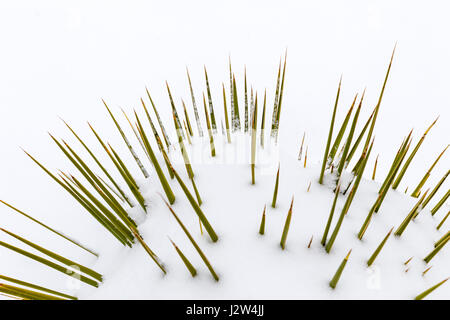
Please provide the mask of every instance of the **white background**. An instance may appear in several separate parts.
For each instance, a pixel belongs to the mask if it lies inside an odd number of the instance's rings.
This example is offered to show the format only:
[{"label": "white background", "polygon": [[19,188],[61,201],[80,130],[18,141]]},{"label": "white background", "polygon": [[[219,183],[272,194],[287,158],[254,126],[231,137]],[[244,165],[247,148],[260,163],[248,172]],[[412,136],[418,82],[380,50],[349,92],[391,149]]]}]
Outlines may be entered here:
[{"label": "white background", "polygon": [[[242,91],[243,68],[246,63],[249,82],[261,92],[267,87],[269,105],[273,103],[273,91],[278,63],[286,48],[289,54],[281,124],[280,140],[295,157],[302,134],[306,131],[310,162],[315,163],[321,161],[338,80],[343,73],[339,124],[355,93],[367,88],[366,99],[361,118],[365,120],[376,102],[393,46],[397,42],[397,50],[376,127],[376,143],[373,155],[380,154],[378,179],[382,179],[403,137],[414,127],[414,145],[427,126],[440,114],[440,119],[428,136],[406,175],[401,188],[414,187],[440,151],[449,143],[448,134],[450,111],[450,56],[448,6],[446,1],[87,1],[1,1],[0,5],[0,199],[10,202],[76,236],[83,235],[83,230],[71,227],[73,220],[81,216],[79,208],[23,154],[18,146],[22,146],[54,169],[67,167],[65,160],[45,133],[49,130],[60,136],[69,136],[57,116],[67,120],[94,144],[84,121],[89,120],[117,145],[121,143],[101,103],[103,97],[117,111],[120,106],[131,112],[132,108],[140,108],[139,98],[145,94],[144,87],[149,87],[160,110],[170,110],[163,81],[168,80],[178,105],[181,97],[190,104],[185,68],[189,66],[196,91],[198,103],[204,86],[202,70],[204,63],[208,69],[214,99],[221,111],[221,81],[228,85],[228,58],[229,54]],[[448,153],[435,169],[427,186],[432,186],[449,168]],[[0,206],[0,225],[11,216],[10,210]],[[439,194],[448,190],[448,180]]]}]

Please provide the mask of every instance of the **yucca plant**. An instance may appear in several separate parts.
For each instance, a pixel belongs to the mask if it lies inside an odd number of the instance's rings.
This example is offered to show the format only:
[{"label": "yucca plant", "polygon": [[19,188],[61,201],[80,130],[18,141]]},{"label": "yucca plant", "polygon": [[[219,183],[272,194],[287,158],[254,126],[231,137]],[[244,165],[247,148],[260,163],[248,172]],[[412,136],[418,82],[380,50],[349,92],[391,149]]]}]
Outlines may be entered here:
[{"label": "yucca plant", "polygon": [[[0,241],[0,246],[11,250],[42,264],[67,275],[70,275],[82,282],[95,287],[99,287],[99,282],[89,277],[83,275],[74,270],[70,266],[72,265],[67,265],[68,267],[55,263],[49,260],[9,244],[2,241]],[[4,231],[4,229],[1,230]]]},{"label": "yucca plant", "polygon": [[329,284],[332,289],[335,289],[339,281],[344,269],[346,265],[352,250],[350,250],[339,266],[335,274]]},{"label": "yucca plant", "polygon": [[264,206],[264,208],[261,221],[260,225],[259,232],[260,235],[264,235],[265,231],[265,223],[266,213],[265,215],[266,211],[266,206]]},{"label": "yucca plant", "polygon": [[339,182],[336,188],[333,202],[329,216],[323,235],[321,242],[322,246],[325,246],[326,244],[327,236],[330,228],[334,213],[336,205],[340,190],[340,184]]},{"label": "yucca plant", "polygon": [[335,102],[332,117],[331,119],[329,132],[323,160],[319,179],[319,183],[322,184],[326,166],[329,160],[328,158],[330,149],[331,141],[333,133],[334,125],[336,114],[339,98],[341,88],[342,78],[341,76],[339,83]]},{"label": "yucca plant", "polygon": [[423,292],[415,297],[415,300],[421,300],[423,299],[435,290],[446,282],[449,278],[448,278],[444,280],[435,285],[428,289]]},{"label": "yucca plant", "polygon": [[226,127],[226,131],[227,139],[228,143],[231,143],[230,126],[229,122],[227,106],[226,97],[225,87],[223,83],[222,82],[223,94],[224,111],[225,123]]},{"label": "yucca plant", "polygon": [[[14,287],[4,284],[0,284],[0,291],[2,290],[2,286],[2,285],[6,285],[3,289],[7,289],[10,291],[9,293],[20,298],[25,298],[21,295],[28,294],[32,293],[32,296],[36,296],[34,298],[41,300],[46,300],[50,297],[57,299],[77,300],[77,297],[66,294],[53,290],[34,284],[17,279],[1,275],[0,274],[0,280],[6,281],[20,286],[22,287]],[[29,289],[37,290],[33,292],[30,292]]]},{"label": "yucca plant", "polygon": [[203,93],[203,100],[205,116],[207,125],[207,129],[209,137],[210,142],[211,154],[212,157],[215,157],[216,155],[214,140],[213,132],[209,116],[208,112],[205,97]]},{"label": "yucca plant", "polygon": [[186,68],[187,75],[188,79],[191,97],[192,101],[192,105],[194,110],[194,113],[197,125],[197,129],[200,137],[203,137],[203,132],[199,115],[193,90],[191,80],[188,69]]},{"label": "yucca plant", "polygon": [[436,228],[438,230],[440,229],[445,222],[449,216],[450,215],[450,211],[448,212],[447,213],[441,221]]},{"label": "yucca plant", "polygon": [[161,197],[180,226],[194,247],[199,254],[205,264],[209,270],[211,274],[216,281],[219,281],[219,277],[201,249],[200,248],[190,233],[179,218],[171,207],[164,198]]},{"label": "yucca plant", "polygon": [[211,123],[213,133],[216,134],[217,132],[217,126],[214,111],[213,105],[210,88],[208,78],[206,67],[205,65],[204,69],[206,85],[206,89],[208,98],[209,107]]},{"label": "yucca plant", "polygon": [[393,228],[391,228],[387,235],[386,235],[373,253],[368,260],[367,263],[368,266],[371,266],[377,257],[384,246],[386,242],[390,236],[393,230]]},{"label": "yucca plant", "polygon": [[149,99],[153,108],[154,112],[156,116],[165,142],[168,150],[170,149],[171,143],[169,137],[166,132],[164,125],[157,110],[152,98],[151,97],[149,90],[146,87],[146,92]]},{"label": "yucca plant", "polygon": [[197,271],[193,265],[191,263],[186,257],[183,253],[173,241],[169,238],[169,239],[176,251],[179,256],[185,265],[188,270],[191,274],[192,277],[194,277],[197,275]]},{"label": "yucca plant", "polygon": [[419,183],[410,196],[418,198],[416,197],[418,197],[421,190],[421,189],[431,174],[431,172],[445,152],[449,146],[448,144],[445,148],[438,156]]},{"label": "yucca plant", "polygon": [[358,94],[356,94],[351,105],[343,122],[339,130],[334,142],[328,155],[328,162],[330,166],[334,159],[339,148],[341,142],[346,130],[347,126],[352,114],[352,112],[358,96]]},{"label": "yucca plant", "polygon": [[450,195],[450,188],[442,198],[443,199],[439,200],[437,204],[432,208],[431,213],[433,215],[437,214],[436,213],[448,199]]},{"label": "yucca plant", "polygon": [[122,129],[112,113],[110,109],[104,100],[102,98],[102,101],[115,125],[118,130],[128,149],[138,165],[143,174],[146,179],[150,176],[136,153],[133,148],[128,139],[124,133]]},{"label": "yucca plant", "polygon": [[291,220],[292,216],[292,212],[294,200],[294,196],[291,201],[291,204],[288,212],[283,230],[282,235],[280,242],[280,245],[283,250],[285,249],[286,242],[289,230]]},{"label": "yucca plant", "polygon": [[182,127],[175,105],[173,101],[171,92],[168,84],[166,81],[166,85],[170,101],[172,108],[172,112],[175,129],[178,137],[178,140],[181,151],[185,164],[186,170],[189,176],[190,177],[194,177],[194,175],[189,157],[183,141],[183,134]]},{"label": "yucca plant", "polygon": [[413,207],[411,210],[397,229],[394,234],[397,236],[401,236],[402,234],[405,230],[408,225],[415,217],[418,213],[418,210],[420,210],[421,203],[422,203],[426,195],[426,192],[417,202]]},{"label": "yucca plant", "polygon": [[[164,175],[151,146],[147,138],[141,123],[136,113],[135,112],[136,119],[138,124],[139,132],[144,142],[145,148],[146,148],[159,179],[162,186],[167,197],[169,201],[169,203],[173,204],[175,200],[175,196],[167,180]],[[168,160],[169,161],[166,157],[166,164]]]},{"label": "yucca plant", "polygon": [[422,206],[424,209],[429,202],[434,196],[442,185],[450,173],[450,170],[448,170],[432,190],[429,195],[424,201],[422,205]]},{"label": "yucca plant", "polygon": [[279,182],[280,164],[279,164],[276,176],[276,178],[274,190],[272,202],[272,208],[274,208],[276,207],[276,203],[278,194]]},{"label": "yucca plant", "polygon": [[[52,140],[76,169],[75,173],[64,170],[54,174],[31,156],[29,157],[66,191],[121,244],[129,247],[138,242],[163,274],[171,277],[172,269],[164,264],[150,247],[138,230],[137,223],[132,219],[136,213],[128,209],[134,206],[146,210],[150,204],[141,189],[141,181],[134,176],[136,168],[127,161],[114,142],[103,140],[103,132],[95,130],[89,125],[97,140],[107,155],[107,161],[113,170],[109,171],[108,167],[66,123],[65,124],[95,162],[92,167],[73,146],[65,141],[51,136]],[[202,202],[196,181],[204,181],[200,171],[195,179],[188,153],[203,135],[202,125],[197,108],[189,72],[186,68],[193,110],[197,124],[198,138],[194,138],[194,129],[189,117],[189,110],[181,97],[182,113],[178,113],[168,84],[166,84],[174,126],[178,140],[178,146],[172,145],[159,114],[147,88],[146,92],[155,114],[151,115],[143,99],[139,99],[155,140],[149,136],[142,120],[134,110],[135,120],[131,122],[124,110],[121,110],[137,140],[131,141],[125,133],[109,106],[103,102],[121,137],[145,178],[151,178],[144,183],[155,183],[137,153],[133,142],[138,144],[152,165],[165,194],[165,198],[161,197],[172,215],[198,253],[215,281],[219,281],[219,276],[194,238],[171,206],[175,200],[175,195],[160,166],[158,156],[163,158],[171,178],[176,180],[195,213],[194,223],[199,223],[201,237],[205,230],[212,242],[217,242],[219,237],[201,208]],[[339,100],[342,78],[339,83],[319,178],[319,182],[323,185],[325,176],[330,170],[336,184],[331,207],[321,240],[326,252],[330,253],[340,233],[344,232],[342,226],[356,196],[374,144],[374,129],[395,52],[394,48],[377,103],[358,135],[356,131],[365,94],[365,89],[360,98],[356,95],[340,126],[336,128],[337,136],[333,135]],[[244,71],[244,78],[237,87],[237,78],[232,69],[230,58],[229,67],[230,89],[230,120],[229,118],[225,84],[221,83],[224,115],[214,113],[212,92],[214,88],[209,81],[205,66],[204,71],[206,88],[203,99],[205,118],[203,124],[207,130],[212,156],[216,156],[215,137],[220,123],[223,137],[216,138],[216,142],[231,143],[232,134],[241,130],[238,93],[243,101],[243,132],[249,132],[250,150],[252,184],[256,183],[255,170],[256,164],[258,113],[258,97],[256,88],[247,78],[246,67]],[[61,272],[69,271],[83,282],[92,286],[99,286],[104,277],[92,269],[66,258],[0,227],[1,231],[37,251],[46,258],[1,241],[1,246]],[[420,141],[408,158],[408,153],[412,138],[412,131],[402,142],[372,206],[358,234],[359,239],[363,238],[374,215],[385,202],[386,195],[396,182],[400,182],[420,146]],[[74,297],[22,281],[0,276],[6,283],[0,283],[0,293],[19,299],[70,299]],[[437,192],[448,174],[430,191],[421,192],[431,172],[442,156],[445,149],[437,158],[411,194],[420,198],[395,233],[399,236]],[[280,61],[277,75],[271,129],[272,141],[277,144],[286,70],[286,55],[284,61]],[[172,164],[169,153],[179,147],[182,155],[188,178],[193,186],[188,187]],[[194,266],[182,250],[169,237],[170,243],[178,256],[192,277],[196,277],[201,271]],[[285,251],[293,212],[294,195],[284,222],[279,246]],[[68,237],[0,200],[12,209],[55,234],[89,252],[95,254]],[[392,228],[368,257],[366,265],[372,267],[393,231]],[[428,263],[440,252],[450,239],[448,232],[436,242],[433,250],[423,259]],[[306,132],[302,136],[298,159],[303,161],[300,165],[307,166],[308,148],[315,146],[305,143]],[[300,185],[301,196],[311,198],[315,191],[309,176]],[[332,288],[336,288],[350,255],[350,250],[329,283]],[[264,133],[266,111],[266,91],[262,108],[260,143],[261,149],[265,147]],[[259,236],[266,235],[266,206],[264,206],[258,229]],[[276,208],[279,189],[279,164],[271,206]],[[449,197],[448,192],[435,204],[431,211],[434,215],[444,204]],[[338,217],[334,217],[340,193],[344,198],[344,204]],[[310,250],[317,235],[309,233],[308,241],[303,244]],[[346,176],[345,171],[357,152],[356,163]],[[377,155],[371,176],[375,180],[378,162]],[[448,213],[435,228],[440,229],[448,217]],[[409,270],[411,257],[405,263],[405,273]],[[159,124],[157,129],[152,119],[155,115]],[[69,264],[77,266],[75,273],[69,268]],[[427,274],[432,266],[427,266],[422,275]],[[119,183],[125,184],[125,191]],[[307,219],[315,219],[313,214]],[[152,149],[155,142],[158,148]],[[358,152],[360,144],[363,151]],[[294,174],[287,171],[290,177]],[[309,166],[313,165],[310,159]]]},{"label": "yucca plant", "polygon": [[398,187],[410,164],[412,160],[416,154],[428,133],[435,124],[437,121],[439,117],[433,121],[433,122],[427,129],[421,138],[416,145],[414,149],[406,161],[404,165],[400,171],[394,183],[393,184],[392,188],[395,189]]},{"label": "yucca plant", "polygon": [[255,173],[256,159],[256,155],[257,127],[257,96],[256,94],[254,109],[253,111],[251,120],[252,120],[251,141],[251,168],[252,180],[252,184],[255,184]]},{"label": "yucca plant", "polygon": [[99,256],[98,253],[97,253],[76,241],[67,236],[60,232],[50,227],[36,219],[32,217],[24,212],[9,204],[2,200],[0,200],[0,202],[7,206],[16,212],[30,220],[34,222],[43,227],[51,232],[68,241],[87,252],[97,257]]}]

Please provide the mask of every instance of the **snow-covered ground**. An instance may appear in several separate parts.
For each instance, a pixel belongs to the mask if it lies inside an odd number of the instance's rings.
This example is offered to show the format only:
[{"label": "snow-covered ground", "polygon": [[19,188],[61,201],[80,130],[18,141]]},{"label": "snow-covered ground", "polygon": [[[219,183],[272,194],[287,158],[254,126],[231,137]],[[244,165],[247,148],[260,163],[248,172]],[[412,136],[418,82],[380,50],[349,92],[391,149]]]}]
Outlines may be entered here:
[{"label": "snow-covered ground", "polygon": [[[3,47],[0,58],[0,134],[2,145],[0,164],[0,198],[99,251],[102,257],[97,261],[15,214],[5,206],[0,207],[0,225],[104,273],[106,281],[99,290],[81,287],[63,275],[0,247],[0,273],[67,292],[72,291],[85,298],[410,298],[449,275],[450,255],[446,247],[431,261],[432,269],[422,278],[425,267],[421,260],[448,229],[449,221],[437,233],[435,226],[449,210],[447,202],[433,219],[426,208],[400,239],[391,236],[372,268],[366,268],[365,261],[392,226],[398,225],[417,200],[401,193],[415,186],[438,154],[448,143],[450,100],[448,93],[450,45],[445,41],[449,27],[447,2],[423,3],[411,1],[360,1],[300,3],[296,1],[266,2],[228,1],[220,4],[206,1],[174,2],[140,2],[93,1],[68,4],[55,1],[17,1],[0,4],[0,25]],[[147,242],[167,266],[169,273],[165,278],[138,244],[131,250],[122,248],[63,191],[34,165],[17,146],[22,146],[53,169],[73,169],[46,134],[46,130],[74,141],[57,116],[68,121],[92,145],[97,145],[85,122],[89,120],[126,160],[136,177],[142,176],[101,104],[101,96],[119,113],[119,106],[131,113],[148,86],[167,126],[172,131],[170,109],[164,80],[168,80],[180,112],[182,97],[194,122],[185,71],[189,67],[202,120],[201,92],[204,88],[203,63],[208,69],[216,113],[222,118],[221,82],[228,83],[228,57],[230,53],[240,92],[243,88],[243,71],[245,63],[249,82],[260,95],[267,87],[269,111],[272,106],[278,59],[288,47],[288,63],[278,151],[274,147],[259,159],[256,186],[250,186],[250,165],[241,161],[224,160],[223,155],[248,155],[249,147],[222,151],[223,137],[217,134],[218,159],[209,161],[207,144],[195,142],[203,157],[193,164],[205,212],[221,238],[214,244],[200,234],[198,220],[181,190],[172,182],[178,200],[173,208],[194,235],[221,277],[219,284],[213,281],[196,253],[155,191],[160,187],[154,175],[147,181],[140,181],[142,188],[148,190],[149,212],[140,228]],[[367,171],[369,178],[376,155],[380,154],[376,182],[363,181],[331,253],[326,255],[319,243],[332,201],[332,190],[316,184],[338,81],[343,72],[343,83],[337,125],[341,122],[354,94],[368,88],[360,119],[366,119],[376,102],[392,48],[396,40],[399,44],[375,130],[376,140]],[[402,138],[414,127],[413,147],[425,129],[439,114],[440,118],[425,140],[397,192],[391,191],[372,223],[362,243],[355,236],[375,199],[379,184],[385,176]],[[199,270],[199,278],[191,279],[166,236],[175,241]],[[292,222],[285,252],[278,246],[290,199],[295,194]],[[333,292],[327,284],[349,249],[354,249],[337,289]],[[423,190],[433,186],[450,167],[447,153],[435,168]],[[270,208],[278,158],[281,162],[279,204],[275,210]],[[307,169],[296,159],[303,132],[308,150]],[[267,234],[262,237],[257,234],[263,208],[267,204]],[[429,297],[450,298],[450,287],[447,283]],[[444,195],[449,185],[447,180],[431,204]],[[411,256],[410,269],[406,274],[402,263]],[[99,148],[95,148],[103,161],[109,161]],[[338,201],[337,215],[343,203],[343,198]],[[15,243],[2,234],[0,240]],[[184,174],[183,165],[177,165],[178,171]],[[311,249],[306,248],[313,235]]]}]

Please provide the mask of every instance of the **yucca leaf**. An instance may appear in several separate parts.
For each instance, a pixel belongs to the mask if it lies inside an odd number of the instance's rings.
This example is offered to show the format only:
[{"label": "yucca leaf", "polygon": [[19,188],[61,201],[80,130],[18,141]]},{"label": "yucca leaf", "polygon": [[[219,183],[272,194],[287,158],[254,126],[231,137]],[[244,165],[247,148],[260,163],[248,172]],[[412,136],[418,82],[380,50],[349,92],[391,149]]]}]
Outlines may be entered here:
[{"label": "yucca leaf", "polygon": [[122,244],[126,245],[127,241],[123,237],[123,235],[118,234],[121,232],[115,232],[111,222],[104,218],[102,214],[94,209],[95,209],[87,200],[83,198],[80,194],[76,194],[75,190],[73,190],[67,185],[62,182],[55,176],[46,168],[39,162],[27,152],[23,150],[35,163],[55,181],[74,197],[75,201],[76,200],[99,222],[119,240]]},{"label": "yucca leaf", "polygon": [[331,118],[329,133],[323,159],[319,181],[320,184],[323,184],[323,179],[325,171],[326,166],[328,161],[328,157],[332,138],[334,125],[336,114],[337,107],[339,99],[340,92],[342,80],[341,76],[339,83],[336,98],[332,116],[332,120]]},{"label": "yucca leaf", "polygon": [[429,177],[434,167],[445,152],[449,146],[448,144],[445,149],[441,152],[434,162],[428,170],[422,179],[414,190],[411,195],[413,197],[418,197],[421,190],[421,189]]},{"label": "yucca leaf", "polygon": [[449,169],[446,173],[436,185],[433,189],[431,193],[429,195],[425,200],[422,205],[422,208],[426,208],[425,207],[434,196],[437,192],[450,173],[450,171]]},{"label": "yucca leaf", "polygon": [[234,112],[233,127],[233,131],[241,130],[240,118],[239,111],[238,97],[237,95],[236,82],[234,74],[233,77],[233,91],[232,89],[233,97],[233,108]]},{"label": "yucca leaf", "polygon": [[165,176],[164,175],[160,166],[153,151],[144,131],[140,121],[137,115],[137,113],[135,113],[136,118],[138,125],[139,131],[142,137],[142,139],[146,148],[159,179],[161,184],[168,199],[171,204],[173,204],[175,200],[175,196]]},{"label": "yucca leaf", "polygon": [[277,110],[276,121],[276,130],[274,131],[275,139],[275,143],[277,143],[278,139],[279,128],[281,112],[282,99],[283,95],[285,78],[286,67],[287,57],[287,51],[286,49],[285,55],[283,71],[281,83],[279,99],[278,100]]},{"label": "yucca leaf", "polygon": [[265,123],[266,105],[266,90],[265,88],[264,94],[264,98],[262,115],[261,124],[261,129],[260,140],[261,148],[264,148],[265,130]]},{"label": "yucca leaf", "polygon": [[450,195],[450,188],[443,197],[433,208],[432,207],[431,214],[434,216],[435,213],[440,209],[442,205],[446,202]]},{"label": "yucca leaf", "polygon": [[93,187],[95,188],[105,201],[109,201],[114,204],[111,208],[115,211],[121,220],[128,226],[135,225],[134,221],[130,218],[127,212],[114,197],[91,170],[77,154],[63,139],[63,143],[70,152],[70,154],[54,137],[50,135],[53,140],[73,164]]},{"label": "yucca leaf", "polygon": [[353,189],[355,190],[350,196],[349,202],[347,207],[347,211],[349,209],[358,188],[361,180],[363,176],[367,163],[371,153],[375,138],[374,138],[371,143],[368,150],[363,150],[363,152],[361,156],[361,165],[358,169],[358,172],[356,172],[356,178],[352,188]]},{"label": "yucca leaf", "polygon": [[450,236],[450,231],[449,231],[441,237],[434,245],[434,247],[437,247],[439,245]]},{"label": "yucca leaf", "polygon": [[373,111],[371,114],[365,124],[354,144],[350,151],[346,161],[348,166],[361,141],[364,136],[365,133],[371,122],[373,116],[375,112],[375,107]]},{"label": "yucca leaf", "polygon": [[189,130],[186,124],[186,122],[187,121],[183,120],[183,125],[186,132],[186,135],[189,145],[192,145],[192,142],[190,136]]},{"label": "yucca leaf", "polygon": [[411,257],[405,261],[404,264],[405,265],[406,265],[414,258],[412,257]]},{"label": "yucca leaf", "polygon": [[338,184],[335,190],[335,194],[334,198],[330,212],[326,226],[324,232],[321,242],[322,246],[325,246],[326,244],[327,236],[330,228],[334,213],[336,205],[340,190],[340,182],[338,182]]},{"label": "yucca leaf", "polygon": [[355,196],[361,180],[367,163],[373,146],[374,141],[373,139],[368,151],[364,150],[362,156],[363,160],[360,167],[358,169],[358,174],[351,190],[347,198],[333,232],[329,240],[326,245],[326,252],[329,253],[336,239],[341,227],[343,220],[349,209]]},{"label": "yucca leaf", "polygon": [[198,132],[200,137],[203,137],[203,131],[201,125],[201,123],[198,111],[196,104],[195,98],[193,90],[189,73],[188,69],[186,67],[187,74],[190,90],[191,97],[192,99],[192,103],[194,111],[194,113],[197,125]]},{"label": "yucca leaf", "polygon": [[259,232],[260,235],[264,235],[265,231],[265,218],[266,206],[265,204],[264,208],[261,221],[260,225]]},{"label": "yucca leaf", "polygon": [[251,164],[252,180],[252,184],[255,184],[255,175],[256,155],[256,151],[257,131],[257,94],[256,96],[254,109],[252,115],[252,122],[251,143]]},{"label": "yucca leaf", "polygon": [[396,173],[399,169],[401,163],[406,155],[412,141],[411,137],[413,130],[411,130],[407,137],[402,141],[402,143],[399,148],[393,161],[386,177],[383,183],[378,192],[379,193],[381,193],[386,187],[386,186],[390,180],[395,178]]},{"label": "yucca leaf", "polygon": [[402,152],[397,160],[394,165],[393,171],[388,175],[384,189],[382,189],[380,194],[381,196],[378,200],[375,207],[376,214],[379,210],[390,188],[399,169],[408,151],[411,142],[409,142],[405,149]]},{"label": "yucca leaf", "polygon": [[184,102],[182,98],[182,103],[184,111],[185,119],[186,119],[188,134],[191,136],[193,136],[193,132],[190,121],[186,107]]},{"label": "yucca leaf", "polygon": [[[153,134],[158,146],[159,150],[164,154],[166,154],[164,147],[156,129],[151,118],[146,106],[143,100],[141,99],[142,104],[148,120],[152,129]],[[171,179],[175,178],[174,177],[172,172],[170,168],[170,162],[168,157],[164,157],[165,163],[169,173]],[[149,159],[151,163],[152,161],[149,155]],[[136,116],[137,118],[137,114],[135,111]],[[147,150],[146,153],[148,154]],[[144,147],[145,149],[145,144]]]},{"label": "yucca leaf", "polygon": [[231,116],[231,120],[232,132],[235,132],[236,128],[235,126],[236,122],[234,98],[233,87],[233,74],[231,64],[231,58],[229,55],[229,72],[230,92],[230,102]]},{"label": "yucca leaf", "polygon": [[278,193],[279,184],[279,180],[280,164],[279,164],[276,177],[274,192],[273,197],[272,203],[272,207],[275,208],[276,206],[277,197]]},{"label": "yucca leaf", "polygon": [[173,101],[170,89],[168,84],[166,81],[166,86],[167,88],[170,101],[172,108],[172,113],[175,127],[178,138],[178,140],[183,158],[184,160],[186,169],[189,176],[190,177],[194,177],[194,175],[187,151],[183,142],[183,133],[181,123],[179,119],[179,117]]},{"label": "yucca leaf", "polygon": [[428,271],[433,267],[431,266],[429,267],[422,272],[422,276],[425,276]]},{"label": "yucca leaf", "polygon": [[162,263],[159,260],[159,259],[144,241],[138,232],[137,229],[133,228],[132,227],[132,231],[137,240],[138,240],[150,257],[161,270],[164,274],[164,275],[168,273],[167,272],[164,267]]},{"label": "yucca leaf", "polygon": [[87,146],[83,141],[67,123],[63,120],[63,121],[69,129],[73,134],[86,150],[99,167],[105,174],[120,194],[131,207],[133,206],[126,195],[104,167],[93,153]]},{"label": "yucca leaf", "polygon": [[9,204],[2,200],[0,200],[0,202],[4,204],[18,213],[30,220],[36,223],[57,235],[84,250],[97,257],[98,257],[98,254],[82,245],[76,241],[50,227],[36,219],[32,217],[24,212]]},{"label": "yucca leaf", "polygon": [[[136,138],[141,146],[142,149],[150,162],[152,162],[151,161],[143,142],[139,134],[137,128],[137,124],[135,127],[132,123],[123,109],[121,109],[121,110],[123,114],[130,126],[136,137]],[[141,100],[142,102],[142,99]]]},{"label": "yucca leaf", "polygon": [[372,180],[374,181],[376,176],[376,172],[378,161],[379,155],[377,155],[374,165],[372,176]]},{"label": "yucca leaf", "polygon": [[115,189],[104,180],[97,174],[96,173],[97,178],[114,194],[117,198],[123,202],[125,202],[125,199],[118,193],[117,193]]},{"label": "yucca leaf", "polygon": [[351,117],[354,106],[355,105],[358,94],[356,94],[352,103],[341,126],[336,137],[332,147],[328,156],[328,162],[330,165],[333,161],[339,148],[341,142],[346,130],[349,121]]},{"label": "yucca leaf", "polygon": [[369,259],[368,258],[367,265],[370,266],[371,266],[384,246],[386,242],[391,234],[393,230],[393,228],[392,227],[388,233],[375,250]]},{"label": "yucca leaf", "polygon": [[170,241],[181,259],[190,273],[192,277],[195,277],[197,274],[197,272],[195,268],[191,263],[186,257],[183,253],[173,241],[169,238]]},{"label": "yucca leaf", "polygon": [[350,250],[347,255],[343,260],[337,270],[335,274],[329,284],[331,288],[335,289],[339,281],[344,269],[346,265],[352,250]]},{"label": "yucca leaf", "polygon": [[386,73],[385,77],[380,93],[377,104],[376,105],[374,113],[366,140],[364,149],[366,149],[370,143],[373,133],[381,103],[389,76],[394,56],[396,48],[396,44],[395,44],[390,60]]},{"label": "yucca leaf", "polygon": [[215,271],[207,258],[196,242],[182,222],[171,207],[166,201],[166,200],[162,198],[165,203],[176,220],[188,238],[204,262],[213,277],[216,281],[219,281],[219,277]]},{"label": "yucca leaf", "polygon": [[77,300],[77,297],[76,297],[62,293],[40,286],[30,283],[16,279],[1,275],[0,274],[0,279],[26,287],[40,291],[53,295],[62,297],[63,298],[71,300]]},{"label": "yucca leaf", "polygon": [[308,155],[308,146],[306,146],[305,155],[304,162],[304,166],[303,164],[304,168],[306,168]]},{"label": "yucca leaf", "polygon": [[274,131],[276,130],[277,111],[279,99],[280,84],[281,74],[281,64],[282,62],[280,57],[280,59],[277,78],[276,85],[274,101],[274,105],[272,118],[271,131],[271,136],[273,137],[275,133]]},{"label": "yucca leaf", "polygon": [[102,98],[102,101],[112,119],[122,138],[127,146],[127,147],[134,159],[138,165],[145,178],[147,178],[150,176],[140,160],[122,129],[117,121],[109,108],[104,100]]},{"label": "yucca leaf", "polygon": [[168,150],[170,150],[170,147],[171,143],[167,134],[165,128],[161,119],[151,96],[148,89],[146,87],[146,92],[151,103],[158,122],[160,126],[162,134]]},{"label": "yucca leaf", "polygon": [[2,241],[0,241],[0,245],[6,248],[16,252],[31,259],[43,264],[58,271],[67,275],[70,275],[79,280],[94,287],[98,287],[98,282],[86,277],[75,271],[55,263],[51,261],[31,253]]},{"label": "yucca leaf", "polygon": [[190,178],[190,179],[192,183],[193,187],[197,200],[199,206],[203,205],[202,204],[202,200],[196,185],[195,182],[194,178]]},{"label": "yucca leaf", "polygon": [[302,140],[299,151],[298,160],[299,161],[301,161],[303,152],[304,141],[306,133],[305,131],[302,138]]},{"label": "yucca leaf", "polygon": [[288,212],[283,230],[282,236],[280,241],[280,245],[283,250],[285,249],[286,242],[290,225],[291,220],[292,216],[292,212],[294,200],[294,197],[292,197],[290,208]]},{"label": "yucca leaf", "polygon": [[226,95],[225,88],[224,84],[222,82],[223,94],[224,112],[225,122],[227,139],[228,143],[231,143],[230,128],[229,120],[228,115],[226,99]]},{"label": "yucca leaf", "polygon": [[35,291],[14,286],[1,283],[0,284],[0,292],[8,295],[12,297],[21,299],[26,300],[68,300],[56,296],[50,295]]},{"label": "yucca leaf", "polygon": [[449,216],[450,215],[450,211],[449,211],[438,225],[437,228],[437,230],[439,230],[445,222]]},{"label": "yucca leaf", "polygon": [[217,128],[214,111],[212,99],[210,89],[208,77],[207,73],[206,66],[204,66],[205,79],[206,83],[206,88],[208,99],[210,115],[212,129],[214,134],[218,133],[217,132]]},{"label": "yucca leaf", "polygon": [[119,170],[134,196],[144,211],[147,211],[145,203],[145,200],[141,193],[140,194],[139,188],[135,180],[132,176],[128,169],[115,150],[108,144],[109,147],[111,152],[113,153],[114,157],[119,165],[121,170]]},{"label": "yucca leaf", "polygon": [[[74,182],[77,187],[88,197],[103,214],[121,233],[125,235],[127,239],[131,241],[133,240],[133,236],[128,228],[134,226],[132,221],[125,222],[127,221],[126,217],[121,216],[118,214],[122,221],[122,222],[118,220],[110,210],[109,210],[90,192],[73,176],[70,177]],[[102,191],[95,185],[96,190],[102,197],[107,203],[116,213],[120,211],[112,202],[108,197],[104,195]]]},{"label": "yucca leaf", "polygon": [[203,93],[203,100],[205,116],[207,125],[207,129],[210,141],[211,155],[213,157],[217,156],[216,155],[214,141],[213,132],[211,126],[209,115],[207,109],[207,107],[205,97]]},{"label": "yucca leaf", "polygon": [[176,170],[172,167],[172,170],[174,174],[176,179],[180,185],[189,201],[194,210],[204,226],[210,237],[213,242],[216,242],[218,239],[218,237],[211,225],[198,204],[180,177]]},{"label": "yucca leaf", "polygon": [[248,132],[249,126],[249,121],[248,102],[247,81],[246,71],[246,67],[244,67],[244,132]]},{"label": "yucca leaf", "polygon": [[449,278],[448,278],[444,280],[435,285],[428,289],[423,292],[415,297],[415,300],[421,300],[427,296],[431,293],[436,289],[446,282]]},{"label": "yucca leaf", "polygon": [[411,210],[397,229],[394,234],[394,235],[399,236],[401,236],[410,222],[414,218],[417,213],[418,210],[426,195],[426,192],[417,202],[413,207]]},{"label": "yucca leaf", "polygon": [[84,273],[95,279],[100,282],[102,282],[103,278],[101,274],[98,273],[93,270],[73,261],[66,258],[53,252],[38,245],[3,228],[0,228],[0,230],[20,241],[42,253],[68,266],[74,267],[74,266]]},{"label": "yucca leaf", "polygon": [[414,149],[406,161],[404,165],[398,175],[392,187],[394,190],[398,187],[408,168],[412,160],[416,154],[428,133],[435,124],[437,121],[439,117],[434,120],[434,121],[427,129],[421,138],[416,145]]},{"label": "yucca leaf", "polygon": [[[92,203],[74,188],[64,177],[60,175],[61,179],[64,181],[69,192],[94,218],[104,227],[114,235],[123,245],[132,246],[130,240],[133,240],[132,234],[120,223],[115,224],[118,220],[114,217],[113,219],[114,223],[108,218],[109,214],[108,215],[109,210],[107,210],[106,215],[97,209],[93,203]],[[78,187],[75,182],[73,183]]]},{"label": "yucca leaf", "polygon": [[365,91],[364,91],[361,98],[360,102],[353,119],[352,124],[344,149],[338,169],[338,176],[340,176],[341,175],[345,165],[347,157],[353,137],[356,126],[361,108],[364,97]]}]

